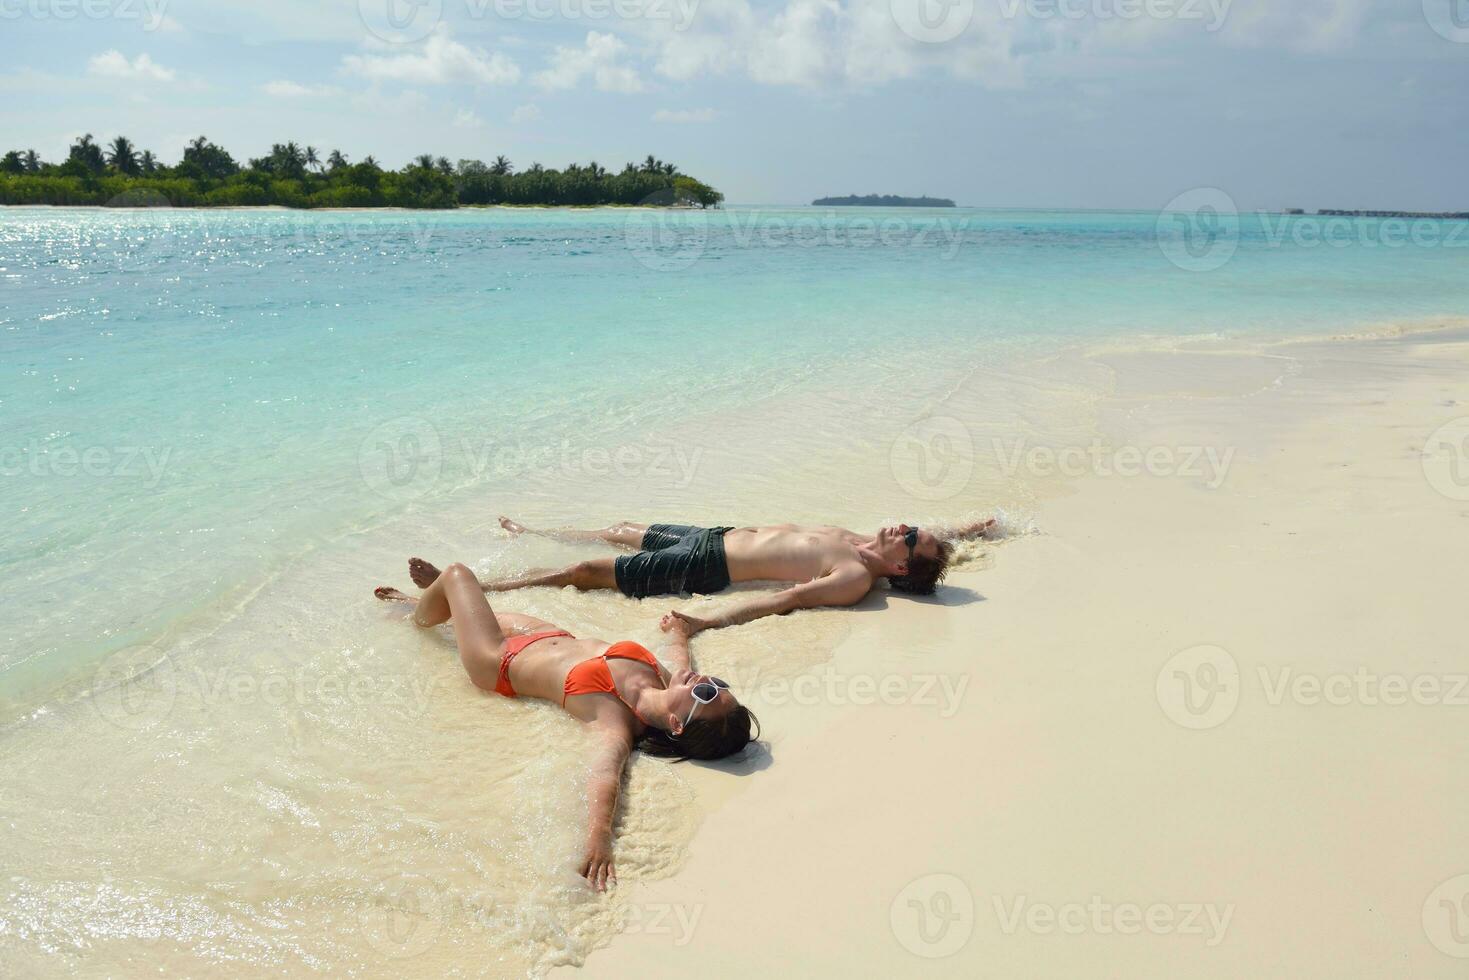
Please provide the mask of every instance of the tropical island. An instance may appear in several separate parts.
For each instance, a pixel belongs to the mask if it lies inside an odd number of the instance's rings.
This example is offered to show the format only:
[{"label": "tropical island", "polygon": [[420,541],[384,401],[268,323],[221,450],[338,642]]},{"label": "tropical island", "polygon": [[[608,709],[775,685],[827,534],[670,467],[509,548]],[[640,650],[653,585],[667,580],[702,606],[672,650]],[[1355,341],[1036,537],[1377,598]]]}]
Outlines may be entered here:
[{"label": "tropical island", "polygon": [[269,155],[239,164],[231,154],[202,135],[185,146],[180,163],[169,167],[122,135],[103,146],[88,133],[71,146],[65,162],[45,163],[34,150],[11,150],[0,157],[0,205],[147,207],[212,207],[279,206],[291,208],[351,208],[390,207],[434,209],[489,205],[718,207],[724,194],[650,155],[641,164],[629,163],[616,174],[594,162],[551,170],[536,162],[517,172],[505,155],[488,162],[421,155],[400,170],[383,168],[371,155],[354,164],[338,149],[323,155],[314,147],[290,142],[274,145]]},{"label": "tropical island", "polygon": [[818,199],[812,202],[812,206],[864,206],[887,207],[946,207],[951,208],[956,206],[953,200],[940,198],[869,194],[865,196],[850,195],[843,197],[830,197]]},{"label": "tropical island", "polygon": [[[1458,220],[1469,220],[1469,212],[1431,212],[1386,210],[1356,210],[1322,209],[1315,212],[1317,216],[1330,217],[1409,219]],[[1305,209],[1287,209],[1286,214],[1298,216],[1307,214]]]}]

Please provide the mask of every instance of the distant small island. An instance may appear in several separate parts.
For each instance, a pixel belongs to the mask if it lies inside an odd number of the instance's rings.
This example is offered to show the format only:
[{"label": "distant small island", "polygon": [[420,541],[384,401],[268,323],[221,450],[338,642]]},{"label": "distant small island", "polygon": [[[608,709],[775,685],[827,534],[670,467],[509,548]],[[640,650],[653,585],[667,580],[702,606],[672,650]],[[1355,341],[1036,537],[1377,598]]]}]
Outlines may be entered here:
[{"label": "distant small island", "polygon": [[[1322,209],[1315,212],[1316,216],[1328,217],[1377,218],[1402,219],[1431,219],[1462,220],[1469,219],[1469,212],[1426,212],[1385,210],[1354,210]],[[1308,213],[1303,209],[1292,208],[1285,210],[1285,214],[1293,216],[1304,216]]]},{"label": "distant small island", "polygon": [[944,207],[951,208],[956,206],[953,200],[940,198],[869,194],[864,196],[852,195],[841,197],[830,197],[818,199],[812,202],[812,206],[862,206],[885,207]]}]

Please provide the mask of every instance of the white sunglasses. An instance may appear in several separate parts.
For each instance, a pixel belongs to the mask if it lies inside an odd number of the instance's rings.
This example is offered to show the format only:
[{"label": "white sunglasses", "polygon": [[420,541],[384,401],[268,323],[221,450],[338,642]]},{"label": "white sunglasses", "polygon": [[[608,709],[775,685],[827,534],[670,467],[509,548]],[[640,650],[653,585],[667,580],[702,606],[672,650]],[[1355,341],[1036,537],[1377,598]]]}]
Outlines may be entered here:
[{"label": "white sunglasses", "polygon": [[699,706],[714,702],[718,697],[720,690],[729,690],[729,685],[721,679],[711,677],[694,685],[691,692],[693,698],[695,702],[683,724],[687,727]]}]

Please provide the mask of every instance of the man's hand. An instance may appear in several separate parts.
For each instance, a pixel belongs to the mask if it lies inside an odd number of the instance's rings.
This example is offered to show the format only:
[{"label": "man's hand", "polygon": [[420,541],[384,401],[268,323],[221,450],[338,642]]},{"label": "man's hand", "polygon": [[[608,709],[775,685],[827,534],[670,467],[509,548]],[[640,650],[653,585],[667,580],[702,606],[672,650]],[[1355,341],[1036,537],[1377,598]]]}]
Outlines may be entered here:
[{"label": "man's hand", "polygon": [[963,540],[975,538],[992,538],[998,536],[999,530],[997,519],[989,518],[976,521],[958,528],[954,533],[955,538]]},{"label": "man's hand", "polygon": [[610,886],[616,886],[616,877],[612,857],[612,849],[610,837],[598,834],[588,844],[586,855],[579,872],[588,882],[595,891],[603,892]]},{"label": "man's hand", "polygon": [[660,629],[665,632],[688,639],[713,626],[709,621],[703,620],[675,611],[669,611],[660,621]]}]

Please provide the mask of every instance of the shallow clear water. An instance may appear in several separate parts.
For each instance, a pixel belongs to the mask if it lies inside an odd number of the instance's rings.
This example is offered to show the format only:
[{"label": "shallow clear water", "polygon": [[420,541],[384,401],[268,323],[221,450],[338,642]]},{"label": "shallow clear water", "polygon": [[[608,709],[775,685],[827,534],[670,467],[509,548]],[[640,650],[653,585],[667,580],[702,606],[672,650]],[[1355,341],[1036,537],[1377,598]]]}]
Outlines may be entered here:
[{"label": "shallow clear water", "polygon": [[[834,520],[860,525],[1024,502],[1024,489],[979,474],[941,500],[905,478],[895,433],[945,404],[979,435],[1070,426],[1103,381],[1054,359],[1044,375],[1025,369],[1070,346],[1145,335],[1307,334],[1469,312],[1469,236],[1439,223],[1406,244],[1384,222],[1348,221],[1317,244],[1312,219],[1246,218],[1238,236],[1180,238],[1174,222],[1143,214],[741,209],[710,215],[612,211],[465,211],[448,214],[10,210],[0,211],[0,610],[0,816],[6,827],[0,857],[15,873],[0,904],[0,960],[35,970],[47,955],[106,971],[160,957],[192,973],[243,963],[360,970],[388,945],[428,972],[490,955],[510,973],[579,959],[615,929],[616,907],[589,899],[569,871],[582,807],[575,727],[553,710],[476,697],[460,677],[446,633],[421,637],[368,597],[373,584],[403,581],[402,560],[412,551],[502,572],[571,560],[585,551],[501,535],[498,512],[544,522]],[[660,764],[638,763],[628,798],[621,857],[631,878],[674,868],[697,819],[686,780]],[[840,616],[810,615],[793,655],[789,623],[710,638],[702,655],[723,673],[754,663],[793,673],[822,660],[846,627]],[[525,593],[505,602],[583,632],[656,639],[656,614],[620,597]],[[432,924],[435,940],[419,950],[396,918],[391,941],[373,932],[406,891]]]}]

